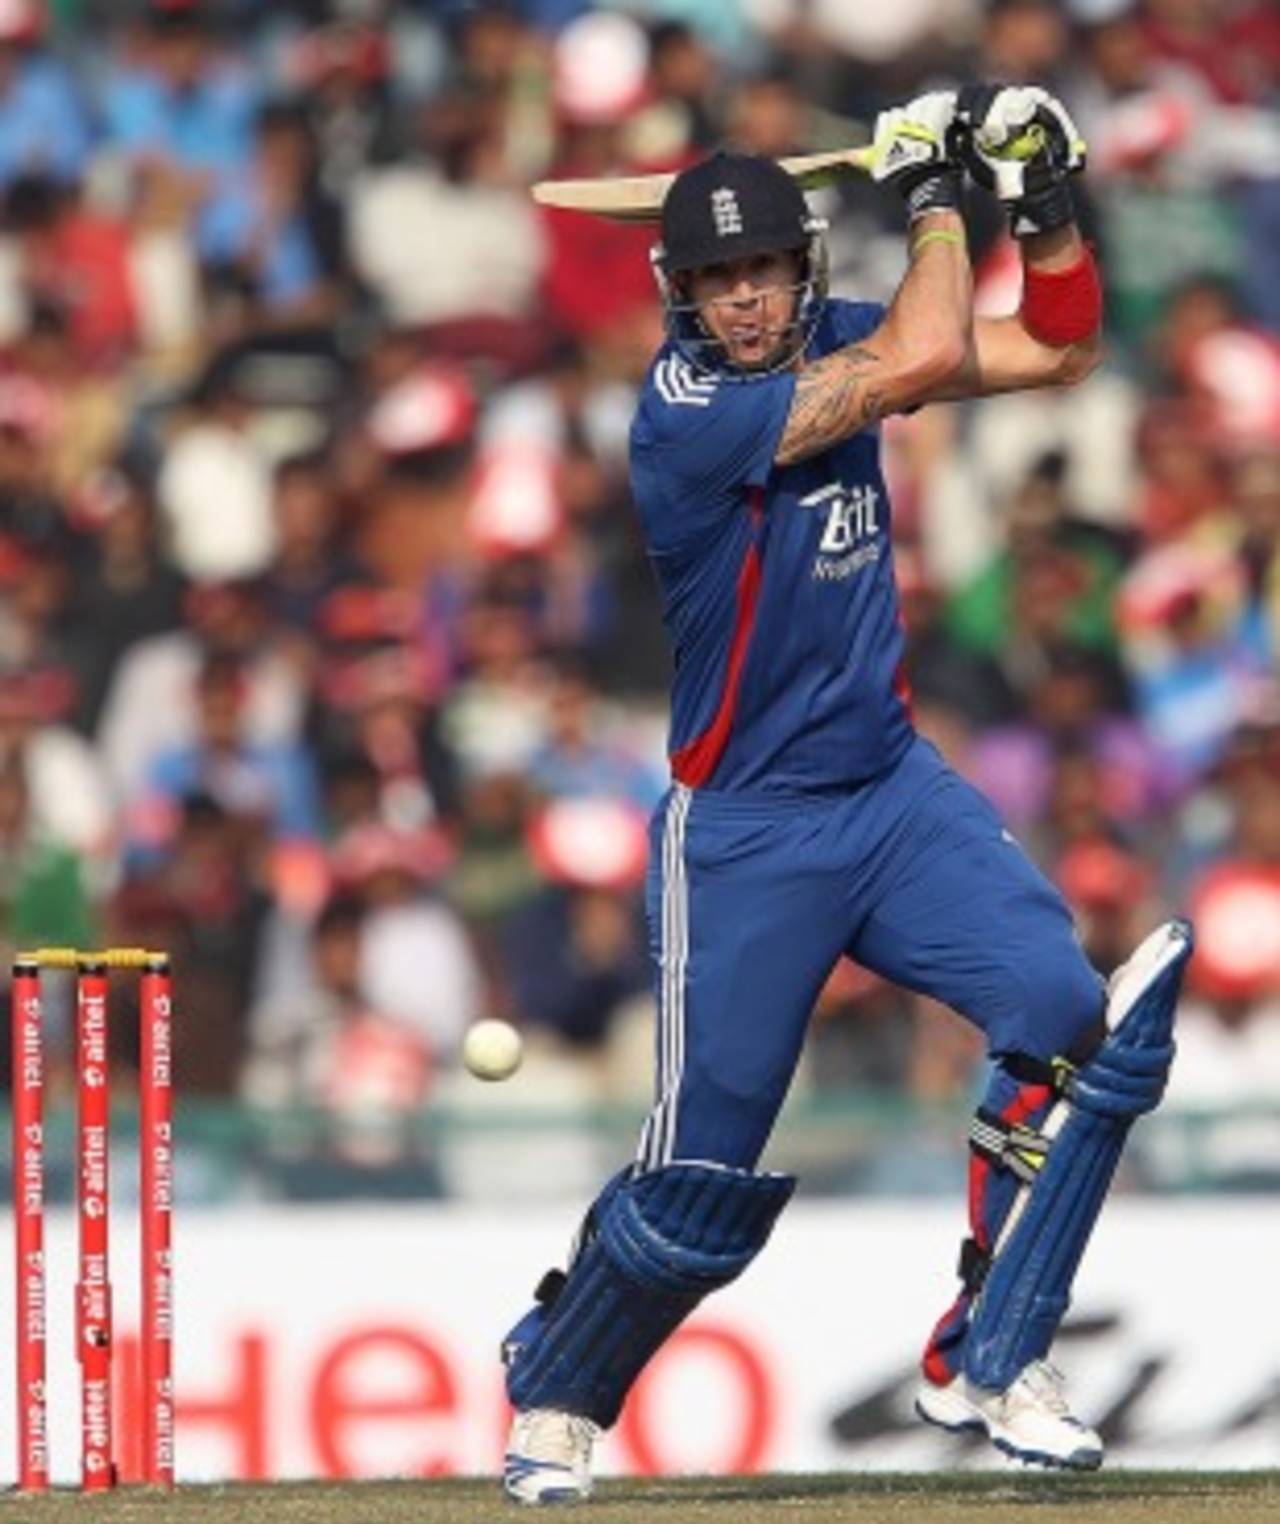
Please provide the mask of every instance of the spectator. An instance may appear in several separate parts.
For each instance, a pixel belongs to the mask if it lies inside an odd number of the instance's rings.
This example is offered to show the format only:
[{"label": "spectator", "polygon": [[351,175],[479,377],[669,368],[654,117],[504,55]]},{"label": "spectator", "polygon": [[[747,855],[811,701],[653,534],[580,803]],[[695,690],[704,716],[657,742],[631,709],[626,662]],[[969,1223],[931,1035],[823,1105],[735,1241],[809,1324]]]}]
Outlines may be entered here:
[{"label": "spectator", "polygon": [[[419,158],[373,169],[357,183],[352,207],[351,256],[356,270],[394,323],[414,326],[478,318],[525,319],[532,315],[544,244],[528,196],[506,182],[502,161],[501,122],[494,110],[495,99],[458,94],[442,97],[426,110],[419,129]],[[430,261],[419,257],[425,247],[433,249]]]},{"label": "spectator", "polygon": [[393,644],[361,654],[334,666],[324,677],[328,702],[320,744],[321,756],[363,763],[373,783],[368,816],[396,829],[416,830],[453,817],[457,803],[454,757],[442,737],[439,713],[433,702],[438,692],[438,677],[410,644]]},{"label": "spectator", "polygon": [[1225,504],[1225,486],[1220,449],[1207,430],[1204,413],[1183,400],[1157,402],[1148,407],[1140,419],[1137,441],[1143,476],[1132,511],[1135,525],[1150,543],[1176,539],[1192,527],[1220,516]]},{"label": "spectator", "polygon": [[48,177],[24,176],[11,182],[4,203],[4,227],[12,258],[13,289],[0,298],[6,308],[25,315],[28,326],[36,312],[56,314],[69,340],[77,365],[101,369],[128,355],[135,341],[136,315],[127,228],[117,220],[85,206],[77,186],[60,184]]},{"label": "spectator", "polygon": [[651,29],[649,42],[650,88],[657,101],[671,109],[673,120],[669,131],[678,149],[696,148],[701,153],[718,146],[719,128],[712,111],[717,89],[717,63],[715,54],[693,27],[685,22],[670,20],[659,23]]},{"label": "spectator", "polygon": [[12,536],[3,542],[3,579],[7,595],[0,606],[0,665],[9,670],[41,673],[54,679],[49,691],[57,693],[59,708],[65,713],[76,697],[75,652],[66,635],[73,584],[72,563],[79,546],[57,514],[60,506],[55,500],[24,506],[48,509],[50,517],[37,533]]},{"label": "spectator", "polygon": [[519,772],[497,771],[466,776],[462,784],[457,856],[448,880],[449,896],[464,917],[474,941],[487,990],[486,1010],[501,1009],[511,1004],[510,975],[503,952],[507,927],[534,901],[545,885],[532,857],[528,829],[532,808],[526,781]]},{"label": "spectator", "polygon": [[1008,684],[995,657],[967,651],[953,639],[945,624],[946,600],[938,580],[929,574],[927,559],[918,546],[903,542],[895,548],[895,565],[907,634],[906,670],[915,702],[930,712],[938,708],[964,731],[968,720],[986,726],[1009,717],[1017,706],[1017,696]]},{"label": "spectator", "polygon": [[360,990],[361,944],[365,912],[359,899],[337,896],[323,908],[312,931],[308,980],[252,1012],[250,1045],[241,1079],[241,1094],[256,1107],[312,1107],[328,1119],[333,1150],[345,1163],[383,1165],[398,1152],[395,1123],[414,1114],[429,1094],[434,1058],[418,1030],[371,1009]]},{"label": "spectator", "polygon": [[131,647],[150,636],[170,634],[182,625],[184,582],[165,556],[148,472],[126,460],[104,470],[84,483],[78,506],[90,529],[86,539],[84,564],[77,571],[74,602],[67,610],[69,632],[81,685],[77,713],[77,725],[87,735],[95,734],[111,678]]},{"label": "spectator", "polygon": [[550,695],[546,738],[529,760],[528,776],[536,789],[547,797],[583,798],[604,797],[628,800],[644,811],[653,808],[661,792],[662,780],[636,756],[616,741],[610,742],[600,700],[582,670],[567,662],[558,669]]},{"label": "spectator", "polygon": [[1053,88],[1057,83],[1067,53],[1068,33],[1067,18],[1053,0],[987,0],[982,37],[982,55],[975,72],[980,78],[1041,85]]},{"label": "spectator", "polygon": [[1007,545],[967,587],[961,588],[951,601],[947,619],[952,635],[972,651],[999,657],[1018,685],[1042,671],[1049,649],[1070,642],[1105,654],[1115,646],[1109,603],[1121,570],[1120,547],[1073,515],[1065,490],[1065,460],[1053,451],[1042,458],[1026,476],[1010,508]]},{"label": "spectator", "polygon": [[[94,869],[106,870],[116,849],[116,828],[108,784],[100,759],[88,741],[67,723],[77,698],[74,673],[59,665],[35,663],[0,674],[0,759],[22,771],[27,789],[23,807],[39,836],[75,851]],[[42,577],[32,567],[28,585],[37,588]]]},{"label": "spectator", "polygon": [[377,825],[355,828],[334,844],[335,875],[340,888],[354,893],[366,910],[360,949],[360,986],[371,1006],[410,1026],[441,1065],[455,1065],[463,1032],[481,1007],[481,989],[476,959],[459,916],[432,889],[444,866],[439,841],[431,832],[400,831]]},{"label": "spectator", "polygon": [[174,1084],[184,1094],[230,1098],[235,1096],[247,1049],[247,1018],[268,907],[263,875],[262,841],[244,817],[235,818],[207,795],[193,794],[182,801],[181,814],[170,851],[153,866],[128,878],[118,890],[111,908],[110,938],[119,944],[166,948],[171,958],[175,985],[183,991],[183,1006],[189,1017],[175,1029]]},{"label": "spectator", "polygon": [[1154,56],[1187,67],[1202,79],[1220,102],[1238,104],[1262,98],[1266,80],[1267,55],[1257,56],[1256,45],[1270,35],[1272,80],[1276,69],[1274,15],[1268,32],[1262,17],[1252,6],[1228,6],[1221,0],[1148,0],[1144,22],[1145,34]]},{"label": "spectator", "polygon": [[157,482],[157,497],[168,524],[175,564],[192,581],[209,582],[255,577],[265,572],[275,551],[269,464],[248,429],[254,412],[231,354],[222,354],[208,367],[191,393],[192,415],[167,451]]},{"label": "spectator", "polygon": [[1199,1167],[1219,1188],[1274,1189],[1280,1176],[1276,1166],[1280,1129],[1272,1109],[1280,1081],[1280,789],[1274,776],[1250,775],[1237,823],[1239,855],[1205,875],[1192,898],[1198,925],[1198,947],[1191,971],[1191,997],[1179,1015],[1178,1053],[1171,1076],[1168,1101],[1172,1112],[1211,1108],[1221,1114],[1206,1132]]},{"label": "spectator", "polygon": [[293,455],[276,464],[273,479],[274,536],[277,549],[266,578],[267,596],[282,625],[308,634],[319,630],[326,598],[345,582],[353,580],[357,572],[343,538],[342,505],[332,462],[322,451]]},{"label": "spectator", "polygon": [[1258,627],[1274,661],[1280,653],[1280,444],[1260,445],[1239,452],[1231,466],[1233,499],[1241,533],[1238,552],[1246,577],[1247,621]]},{"label": "spectator", "polygon": [[0,898],[3,908],[7,962],[19,948],[53,945],[81,947],[94,945],[95,915],[79,857],[67,844],[47,835],[32,810],[32,801],[23,757],[8,753],[0,764]]},{"label": "spectator", "polygon": [[1056,863],[1055,876],[1076,915],[1081,941],[1093,965],[1107,974],[1124,962],[1133,946],[1150,932],[1158,922],[1155,876],[1139,857],[1106,840],[1083,838],[1070,847]]},{"label": "spectator", "polygon": [[1246,718],[1269,681],[1270,661],[1266,629],[1250,617],[1243,571],[1231,549],[1210,533],[1194,544],[1184,540],[1153,551],[1137,562],[1126,578],[1119,604],[1125,651],[1141,720],[1175,788],[1181,790],[1220,759],[1234,729]]},{"label": "spectator", "polygon": [[244,173],[225,179],[204,206],[197,228],[197,241],[212,280],[244,295],[251,315],[257,314],[264,324],[319,324],[334,317],[337,291],[334,283],[342,268],[344,237],[341,207],[321,191],[316,178],[316,149],[307,118],[302,107],[279,103],[263,110],[258,119],[253,157]]},{"label": "spectator", "polygon": [[90,148],[88,114],[67,69],[57,57],[42,47],[44,28],[42,0],[6,0],[0,7],[0,187],[6,187],[19,177],[31,174],[47,175],[66,185],[79,180],[88,160]]},{"label": "spectator", "polygon": [[233,656],[213,653],[206,658],[196,681],[197,730],[193,745],[160,751],[152,758],[143,792],[130,808],[130,854],[141,860],[166,851],[183,800],[198,793],[213,799],[230,816],[247,820],[281,841],[318,839],[320,822],[315,778],[310,755],[296,744],[256,744],[246,736],[247,678],[243,663]]},{"label": "spectator", "polygon": [[25,331],[9,346],[9,370],[0,380],[0,427],[9,433],[4,472],[20,476],[21,482],[13,482],[20,507],[28,495],[45,497],[46,516],[73,524],[83,498],[92,491],[91,481],[119,454],[130,422],[127,401],[108,369],[86,366],[86,356],[77,349],[68,314],[58,307],[41,304],[29,310]]},{"label": "spectator", "polygon": [[332,20],[297,37],[286,64],[286,83],[304,99],[316,144],[320,182],[328,196],[349,196],[362,174],[400,158],[404,150],[404,123],[391,87],[392,48],[385,33],[373,26]]},{"label": "spectator", "polygon": [[1250,257],[1240,231],[1238,184],[1243,180],[1275,183],[1280,173],[1280,132],[1272,115],[1246,104],[1230,104],[1216,98],[1201,69],[1160,41],[1171,33],[1144,25],[1140,8],[1130,4],[1086,27],[1087,72],[1072,101],[1100,172],[1096,183],[1101,232],[1107,252],[1111,307],[1121,335],[1138,339],[1150,331],[1171,291],[1192,274],[1207,272],[1235,281],[1243,275]]},{"label": "spectator", "polygon": [[524,770],[540,743],[545,730],[549,672],[538,646],[534,616],[517,592],[509,592],[499,582],[485,600],[478,599],[468,611],[462,637],[466,672],[447,702],[444,718],[445,733],[465,773],[489,774]]},{"label": "spectator", "polygon": [[[1156,755],[1141,727],[1127,715],[1127,688],[1114,664],[1079,648],[1062,646],[1047,650],[1045,670],[1026,699],[1025,713],[1016,722],[987,727],[969,748],[969,769],[1016,830],[1041,822],[1050,825],[1057,805],[1066,807],[1072,780],[1089,780],[1087,792],[1104,820],[1123,821],[1135,832],[1167,798]],[[1068,830],[1072,838],[1084,834],[1078,829]]]},{"label": "spectator", "polygon": [[160,160],[176,169],[195,203],[216,187],[221,177],[242,171],[249,162],[257,92],[251,75],[232,50],[217,45],[212,7],[203,0],[146,0],[141,26],[108,72],[102,103],[108,144],[135,161]]},{"label": "spectator", "polygon": [[292,652],[282,642],[280,628],[271,620],[262,584],[248,581],[192,587],[183,603],[187,621],[181,629],[140,640],[128,649],[110,684],[98,731],[98,741],[117,799],[136,798],[154,756],[165,748],[191,742],[195,734],[197,677],[207,654],[228,654],[246,662],[246,735],[263,744],[292,741],[300,735],[307,693]]},{"label": "spectator", "polygon": [[[813,1037],[814,1049],[811,1061],[815,1089],[839,1092],[855,1088],[891,1093],[902,1091],[911,1084],[912,1014],[910,997],[844,958],[840,960],[817,999]],[[966,1067],[971,1069],[975,1057],[971,1053]]]},{"label": "spectator", "polygon": [[635,906],[629,894],[607,889],[549,888],[535,898],[509,923],[502,950],[511,971],[511,996],[522,1021],[581,1053],[603,1051],[615,1017],[622,1006],[648,989],[649,979]]},{"label": "spectator", "polygon": [[[644,98],[649,61],[647,40],[638,25],[622,15],[589,14],[572,23],[558,38],[553,62],[554,100],[560,131],[554,173],[558,177],[590,177],[633,170],[641,154],[628,136],[629,119]],[[557,325],[582,340],[603,339],[612,328],[640,322],[655,305],[647,254],[651,232],[549,209],[542,218],[547,245],[544,293]],[[665,161],[648,167],[674,167]]]},{"label": "spectator", "polygon": [[124,209],[130,225],[129,269],[136,304],[139,354],[155,378],[174,385],[186,381],[200,359],[207,336],[199,255],[189,231],[195,201],[177,173],[159,159],[133,164]]}]

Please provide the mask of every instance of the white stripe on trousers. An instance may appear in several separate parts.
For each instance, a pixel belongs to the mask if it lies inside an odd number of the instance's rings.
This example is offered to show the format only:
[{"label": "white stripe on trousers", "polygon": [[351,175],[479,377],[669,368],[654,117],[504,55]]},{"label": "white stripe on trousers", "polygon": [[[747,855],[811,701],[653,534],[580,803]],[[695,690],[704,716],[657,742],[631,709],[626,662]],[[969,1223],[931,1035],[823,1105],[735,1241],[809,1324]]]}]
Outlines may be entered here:
[{"label": "white stripe on trousers", "polygon": [[657,1019],[658,1097],[642,1131],[638,1157],[641,1168],[649,1171],[670,1162],[674,1155],[678,1094],[684,1066],[685,1032],[685,982],[688,954],[688,893],[684,857],[686,827],[693,791],[677,783],[669,800],[663,833],[662,856],[660,979]]}]

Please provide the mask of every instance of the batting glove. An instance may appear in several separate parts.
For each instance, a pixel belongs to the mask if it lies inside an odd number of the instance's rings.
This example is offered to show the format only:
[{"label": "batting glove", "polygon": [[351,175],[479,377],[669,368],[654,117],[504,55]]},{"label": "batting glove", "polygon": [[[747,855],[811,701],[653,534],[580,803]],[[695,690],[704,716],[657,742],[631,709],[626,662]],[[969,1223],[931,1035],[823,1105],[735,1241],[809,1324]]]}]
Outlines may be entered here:
[{"label": "batting glove", "polygon": [[975,183],[993,191],[1005,206],[1014,236],[1022,237],[1064,226],[1074,218],[1067,177],[1084,169],[1087,148],[1066,109],[1053,95],[1038,86],[977,85],[967,86],[959,93],[956,114],[961,156]]},{"label": "batting glove", "polygon": [[931,211],[958,208],[960,192],[961,168],[955,157],[953,136],[957,99],[954,91],[939,91],[921,95],[905,105],[880,112],[875,124],[871,176],[876,182],[894,187],[905,199],[911,220]]}]

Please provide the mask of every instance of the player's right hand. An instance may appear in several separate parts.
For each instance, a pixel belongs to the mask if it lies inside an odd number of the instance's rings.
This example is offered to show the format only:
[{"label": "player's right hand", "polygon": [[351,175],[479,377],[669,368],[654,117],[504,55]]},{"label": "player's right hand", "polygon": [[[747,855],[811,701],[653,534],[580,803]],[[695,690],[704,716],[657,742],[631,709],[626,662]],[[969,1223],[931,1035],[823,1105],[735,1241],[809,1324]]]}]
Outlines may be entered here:
[{"label": "player's right hand", "polygon": [[961,156],[975,182],[995,192],[1006,208],[1015,237],[1048,231],[1072,221],[1073,213],[1066,177],[1083,169],[1086,155],[1083,140],[1063,104],[1042,87],[977,84],[964,87],[959,94],[955,119]]},{"label": "player's right hand", "polygon": [[953,128],[958,97],[954,91],[938,91],[920,95],[906,104],[880,112],[875,124],[871,176],[876,182],[894,187],[905,198],[912,219],[932,210],[956,209],[959,203],[960,167],[953,153]]}]

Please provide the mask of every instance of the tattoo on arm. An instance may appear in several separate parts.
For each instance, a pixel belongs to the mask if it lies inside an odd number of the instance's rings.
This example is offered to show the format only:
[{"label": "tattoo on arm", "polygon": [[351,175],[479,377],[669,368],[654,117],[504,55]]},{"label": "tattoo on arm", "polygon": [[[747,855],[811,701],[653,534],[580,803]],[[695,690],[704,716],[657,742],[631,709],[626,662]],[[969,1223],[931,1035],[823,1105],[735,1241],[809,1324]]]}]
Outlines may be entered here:
[{"label": "tattoo on arm", "polygon": [[777,463],[785,465],[816,454],[868,424],[888,410],[889,402],[883,381],[880,355],[867,347],[855,344],[842,348],[805,367],[798,373],[792,404],[776,454]]}]

